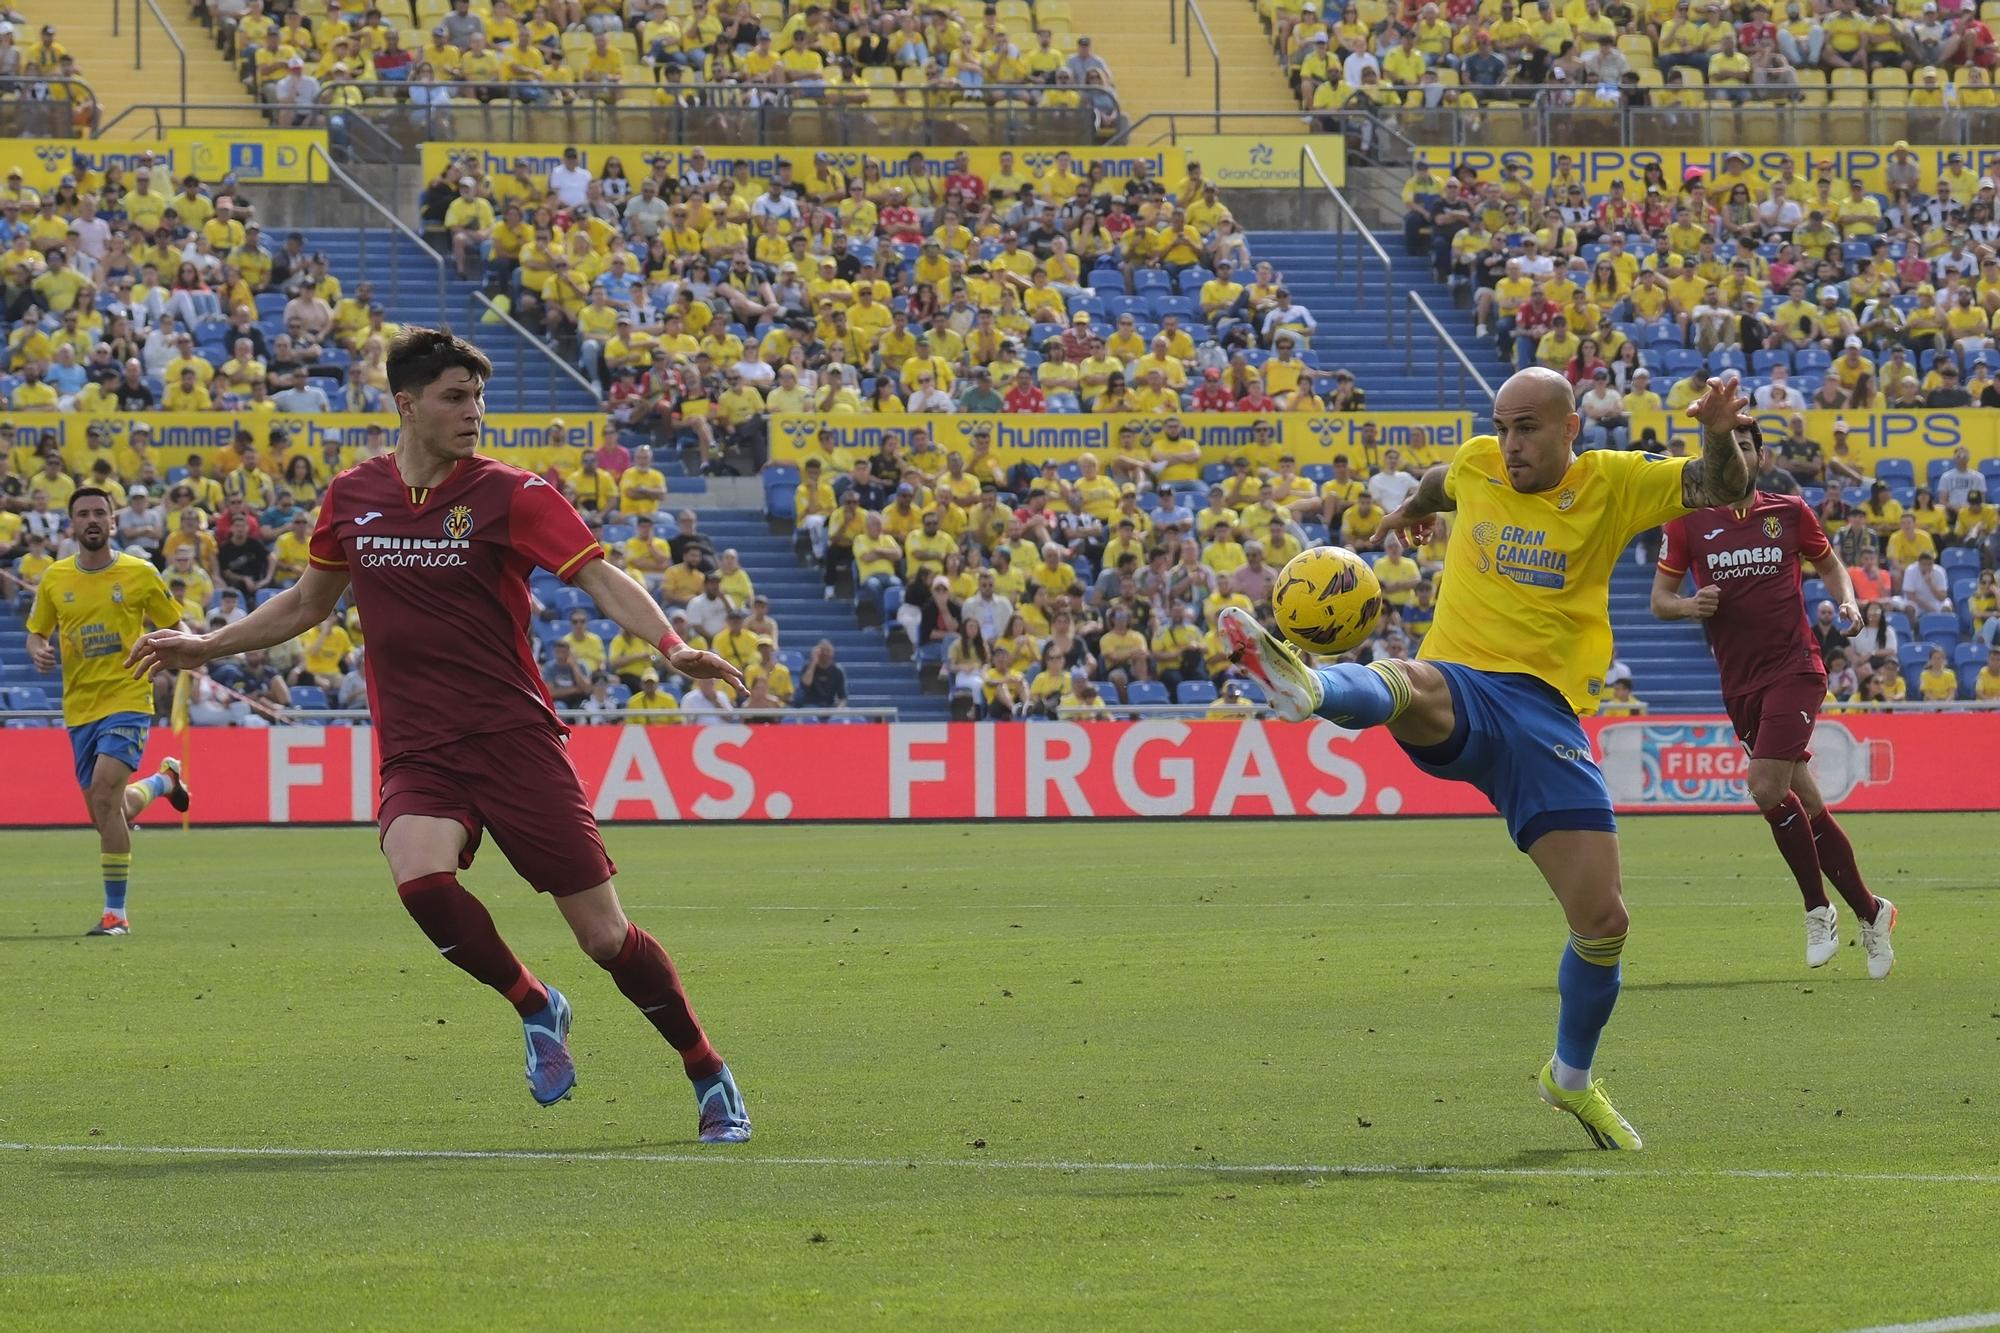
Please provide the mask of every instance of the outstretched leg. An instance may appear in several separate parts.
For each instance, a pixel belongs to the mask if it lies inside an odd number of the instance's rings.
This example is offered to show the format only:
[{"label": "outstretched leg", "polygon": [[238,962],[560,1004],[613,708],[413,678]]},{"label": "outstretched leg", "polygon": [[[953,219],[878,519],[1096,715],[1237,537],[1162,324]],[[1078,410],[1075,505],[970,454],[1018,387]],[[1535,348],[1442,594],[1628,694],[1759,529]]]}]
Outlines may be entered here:
[{"label": "outstretched leg", "polygon": [[670,956],[653,937],[626,917],[612,883],[607,881],[583,892],[556,899],[581,949],[609,973],[620,990],[656,1028],[680,1056],[698,1099],[700,1137],[707,1142],[740,1142],[749,1139],[752,1125],[730,1071],[711,1045],[694,1012]]}]

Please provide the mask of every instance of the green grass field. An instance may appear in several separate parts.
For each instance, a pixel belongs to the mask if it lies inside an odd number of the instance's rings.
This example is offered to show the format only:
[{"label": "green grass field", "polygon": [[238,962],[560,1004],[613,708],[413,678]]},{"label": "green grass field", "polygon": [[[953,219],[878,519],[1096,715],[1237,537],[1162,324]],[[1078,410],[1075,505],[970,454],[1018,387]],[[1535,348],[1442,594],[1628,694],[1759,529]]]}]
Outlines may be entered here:
[{"label": "green grass field", "polygon": [[1495,821],[611,830],[627,908],[666,942],[751,1104],[757,1140],[744,1148],[701,1148],[679,1063],[491,850],[469,875],[524,960],[575,1000],[578,1096],[551,1111],[534,1107],[521,1080],[519,1029],[505,1003],[442,962],[398,907],[368,831],[145,831],[136,845],[132,938],[80,940],[96,911],[94,839],[82,833],[0,835],[0,962],[11,1041],[0,1097],[0,1325],[12,1327],[530,1326],[1237,1327],[1831,1330],[2000,1310],[2000,913],[1985,816],[1850,819],[1865,871],[1903,910],[1896,975],[1873,984],[1852,941],[1826,970],[1805,972],[1798,898],[1758,819],[1742,816],[1630,821],[1625,838],[1633,928],[1624,995],[1598,1068],[1649,1144],[1643,1155],[1604,1155],[1532,1093],[1552,1040],[1560,914]]}]

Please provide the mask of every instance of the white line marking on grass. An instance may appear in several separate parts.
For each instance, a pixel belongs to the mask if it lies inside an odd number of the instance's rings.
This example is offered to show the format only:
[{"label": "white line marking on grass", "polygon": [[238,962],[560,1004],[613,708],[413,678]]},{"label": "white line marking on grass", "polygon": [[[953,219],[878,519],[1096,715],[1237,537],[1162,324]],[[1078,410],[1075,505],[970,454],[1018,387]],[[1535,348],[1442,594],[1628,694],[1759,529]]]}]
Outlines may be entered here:
[{"label": "white line marking on grass", "polygon": [[1853,1333],[1961,1333],[1968,1330],[1979,1330],[2000,1327],[2000,1311],[1938,1318],[1926,1321],[1873,1326]]},{"label": "white line marking on grass", "polygon": [[225,1157],[407,1161],[494,1161],[680,1164],[871,1170],[921,1168],[1011,1172],[1339,1176],[1588,1179],[1639,1177],[1654,1179],[1731,1179],[1776,1181],[1885,1182],[2000,1186],[2000,1174],[1837,1171],[1833,1170],[1573,1167],[1569,1168],[1444,1166],[1368,1163],[1331,1164],[1295,1163],[1143,1162],[959,1158],[762,1157],[739,1151],[645,1153],[598,1150],[510,1150],[379,1148],[320,1148],[289,1146],[187,1146],[0,1142],[0,1152],[181,1157]]},{"label": "white line marking on grass", "polygon": [[[1552,896],[1520,901],[1443,901],[1345,902],[1330,897],[1322,900],[1282,902],[1191,901],[1137,904],[1108,901],[1013,903],[1002,900],[967,902],[941,902],[919,905],[812,905],[627,903],[629,909],[651,911],[722,912],[819,912],[825,914],[891,912],[907,913],[979,910],[1026,912],[1046,910],[1086,910],[1096,907],[1114,907],[1124,911],[1151,912],[1182,909],[1309,910],[1365,911],[1370,910],[1426,910],[1545,909],[1557,906]],[[1781,898],[1754,900],[1640,904],[1643,908],[1742,909],[1787,905]]]}]

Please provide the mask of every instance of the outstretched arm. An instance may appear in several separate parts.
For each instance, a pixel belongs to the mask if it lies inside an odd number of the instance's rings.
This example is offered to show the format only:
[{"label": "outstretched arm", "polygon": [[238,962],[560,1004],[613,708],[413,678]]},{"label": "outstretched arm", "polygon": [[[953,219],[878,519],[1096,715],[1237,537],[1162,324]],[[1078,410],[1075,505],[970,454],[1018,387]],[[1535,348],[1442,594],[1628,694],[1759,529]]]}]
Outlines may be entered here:
[{"label": "outstretched arm", "polygon": [[[591,560],[575,576],[574,585],[589,594],[600,610],[634,637],[655,645],[674,633],[665,615],[644,586],[604,560]],[[747,688],[739,669],[718,655],[681,644],[665,656],[672,668],[691,678],[717,677],[740,691]]]},{"label": "outstretched arm", "polygon": [[285,643],[324,621],[332,613],[349,582],[349,574],[309,565],[297,582],[264,603],[242,619],[213,633],[195,634],[177,629],[157,629],[140,638],[127,654],[126,663],[137,678],[147,678],[160,669],[193,669],[213,659]]},{"label": "outstretched arm", "polygon": [[1433,520],[1438,514],[1454,511],[1456,506],[1446,490],[1447,464],[1431,466],[1424,474],[1417,488],[1400,507],[1384,515],[1377,528],[1377,536],[1393,531],[1406,532],[1412,544],[1420,545],[1432,540],[1434,525]]},{"label": "outstretched arm", "polygon": [[1732,374],[1709,380],[1705,392],[1687,407],[1686,414],[1700,422],[1704,432],[1702,454],[1688,464],[1682,472],[1683,502],[1690,509],[1739,503],[1750,493],[1754,478],[1735,436],[1736,429],[1753,424],[1749,400],[1740,391],[1740,380]]}]

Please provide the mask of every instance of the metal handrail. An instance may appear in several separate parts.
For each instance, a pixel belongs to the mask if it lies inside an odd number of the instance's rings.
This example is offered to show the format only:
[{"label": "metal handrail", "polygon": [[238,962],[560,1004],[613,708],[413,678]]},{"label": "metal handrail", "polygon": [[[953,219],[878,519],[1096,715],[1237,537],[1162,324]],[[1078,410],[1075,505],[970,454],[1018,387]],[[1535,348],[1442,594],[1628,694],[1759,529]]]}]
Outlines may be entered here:
[{"label": "metal handrail", "polygon": [[1180,21],[1177,29],[1174,21],[1175,0],[1169,0],[1170,45],[1176,43],[1176,33],[1183,39],[1184,78],[1192,79],[1193,44],[1191,39],[1198,28],[1211,56],[1213,84],[1213,114],[1216,119],[1214,133],[1221,133],[1222,83],[1220,52],[1196,0],[1179,0]]},{"label": "metal handrail", "polygon": [[[527,345],[543,357],[550,366],[560,370],[589,394],[594,402],[602,405],[602,394],[598,386],[556,353],[548,343],[521,324],[506,310],[497,305],[482,291],[475,289],[472,293],[472,300],[507,326]],[[515,407],[517,411],[526,409],[525,388],[522,377],[515,378]],[[550,384],[552,390],[554,379],[551,371]]]},{"label": "metal handrail", "polygon": [[[441,326],[448,323],[446,260],[391,209],[371,194],[316,143],[308,147],[309,158],[316,157],[323,163],[331,179],[341,185],[359,201],[386,220],[392,228],[417,246],[422,254],[428,257],[436,269],[436,322]],[[389,280],[392,292],[400,289],[400,250],[391,244]],[[370,228],[357,228],[360,240],[359,259],[364,274],[369,272],[368,253]]]},{"label": "metal handrail", "polygon": [[123,108],[108,121],[94,128],[92,138],[140,138],[144,130],[128,130],[119,136],[111,132],[129,117],[140,118],[150,115],[153,121],[153,134],[162,135],[166,127],[163,113],[176,113],[213,111],[236,113],[247,111],[257,112],[268,118],[273,112],[297,110],[289,105],[259,102],[231,101],[194,103],[133,103]]},{"label": "metal handrail", "polygon": [[[1382,272],[1383,290],[1380,306],[1387,320],[1387,331],[1392,346],[1394,341],[1396,309],[1392,261],[1372,232],[1362,221],[1340,189],[1331,182],[1310,145],[1301,145],[1300,188],[1301,201],[1307,188],[1306,171],[1308,165],[1337,206],[1335,234],[1342,237],[1351,229],[1363,239]],[[1366,264],[1356,263],[1355,272],[1357,305],[1366,308]]]},{"label": "metal handrail", "polygon": [[[160,9],[156,0],[134,0],[134,70],[143,69],[143,16],[140,12],[141,3],[150,12],[176,50],[179,66],[179,101],[185,106],[187,99],[187,53],[183,43]],[[183,108],[181,115],[181,127],[186,128],[186,114]]]},{"label": "metal handrail", "polygon": [[1179,123],[1183,118],[1202,125],[1221,122],[1261,120],[1265,122],[1290,121],[1304,127],[1309,125],[1312,115],[1304,110],[1252,111],[1150,111],[1126,126],[1104,143],[1106,147],[1138,145],[1138,132],[1152,122],[1163,122],[1165,133],[1151,141],[1176,144],[1183,134],[1210,134],[1210,129],[1180,130]]},{"label": "metal handrail", "polygon": [[[1467,410],[1467,378],[1480,390],[1482,404],[1488,412],[1495,389],[1468,357],[1462,348],[1443,326],[1418,292],[1412,290],[1405,293],[1406,299],[1433,330],[1437,361],[1437,385],[1440,401],[1443,397],[1445,373],[1445,351],[1449,351],[1458,364],[1457,389],[1458,407]],[[1413,373],[1413,338],[1414,320],[1406,313],[1404,327],[1405,373]]]},{"label": "metal handrail", "polygon": [[[78,76],[58,76],[54,81],[46,78],[19,76],[0,77],[0,93],[17,85],[27,88],[36,85],[45,85],[54,82],[79,87],[88,98],[92,113],[90,132],[94,136],[101,113],[101,102],[95,90],[89,82]],[[38,105],[55,106],[60,105],[75,106],[76,98],[52,98],[40,103],[24,96],[14,100],[12,104],[15,108]],[[49,137],[69,137],[64,134]]]}]

